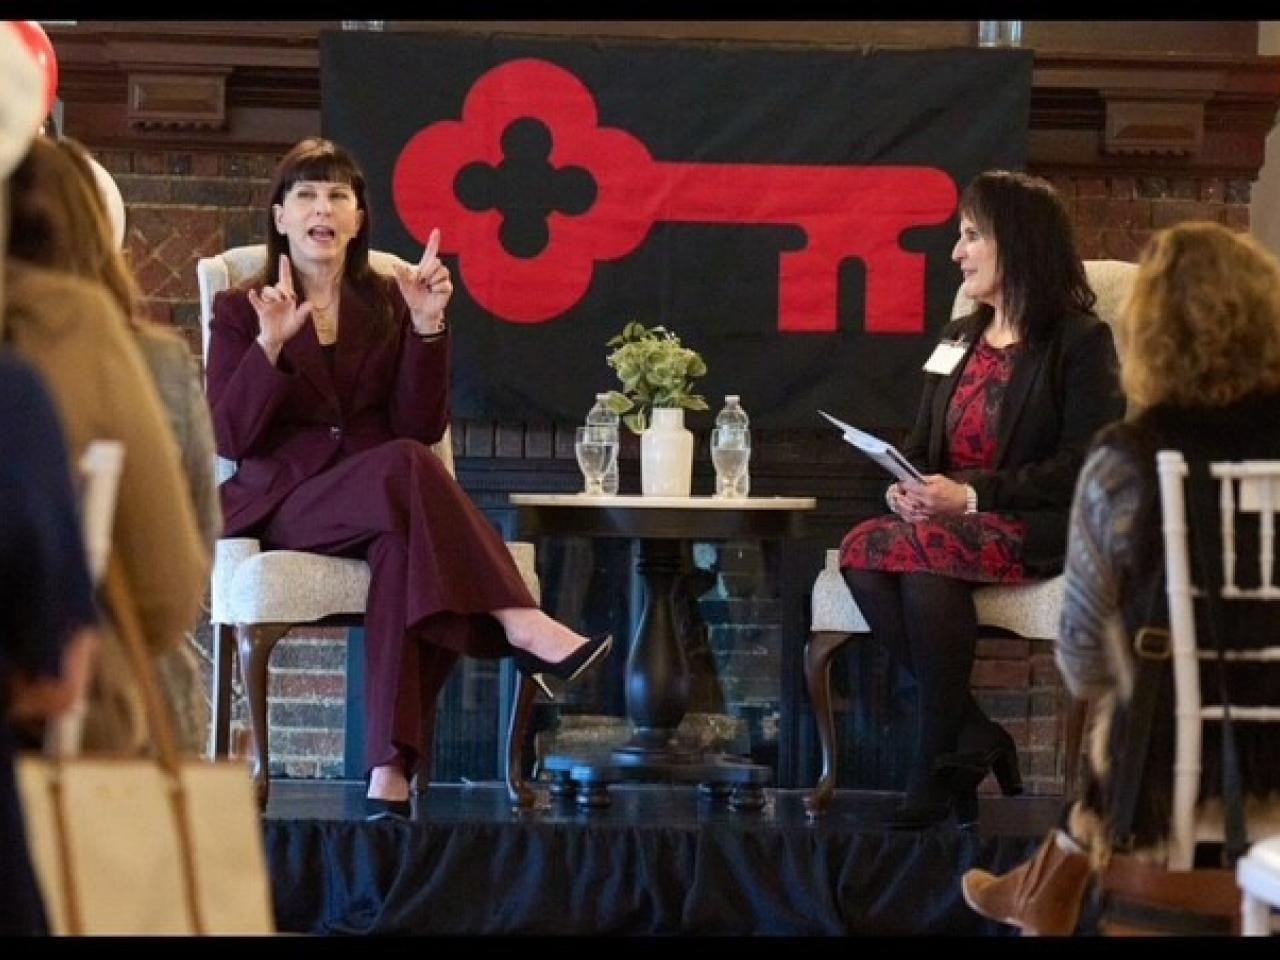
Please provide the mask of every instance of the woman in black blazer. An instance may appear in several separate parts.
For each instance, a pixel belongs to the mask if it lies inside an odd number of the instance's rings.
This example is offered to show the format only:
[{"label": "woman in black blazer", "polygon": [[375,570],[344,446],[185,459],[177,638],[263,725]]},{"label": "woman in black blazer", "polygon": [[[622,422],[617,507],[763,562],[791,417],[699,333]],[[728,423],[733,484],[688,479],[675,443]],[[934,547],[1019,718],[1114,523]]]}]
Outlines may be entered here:
[{"label": "woman in black blazer", "polygon": [[1006,795],[1022,791],[1013,738],[983,713],[968,688],[978,630],[972,595],[974,584],[1053,576],[1062,570],[1069,506],[1086,450],[1096,430],[1124,413],[1111,329],[1093,314],[1094,295],[1089,288],[1065,208],[1049,182],[1019,173],[998,171],[979,174],[960,198],[960,235],[952,254],[963,275],[962,291],[978,305],[974,312],[949,324],[925,366],[926,380],[916,422],[903,451],[926,479],[893,484],[885,493],[890,512],[851,529],[841,547],[842,573],[874,636],[917,681],[918,737],[903,803],[889,819],[890,826],[917,829],[953,816],[961,827],[977,821],[976,786],[992,769]]}]

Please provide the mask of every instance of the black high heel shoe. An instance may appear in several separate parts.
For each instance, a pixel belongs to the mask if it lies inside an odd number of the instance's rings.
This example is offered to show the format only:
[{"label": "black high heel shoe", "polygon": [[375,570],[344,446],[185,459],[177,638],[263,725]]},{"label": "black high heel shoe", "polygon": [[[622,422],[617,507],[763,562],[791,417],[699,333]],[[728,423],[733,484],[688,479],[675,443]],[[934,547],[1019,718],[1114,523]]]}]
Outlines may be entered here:
[{"label": "black high heel shoe", "polygon": [[[362,799],[362,806],[366,821],[390,817],[395,818],[410,819],[412,815],[412,806],[411,799],[399,800],[393,800],[370,797],[366,794]],[[366,773],[364,777],[364,785],[367,792],[371,783],[371,773]],[[410,795],[413,791],[412,779],[410,779]],[[403,757],[399,762],[403,764]]]},{"label": "black high heel shoe", "polygon": [[547,675],[555,677],[567,683],[571,683],[576,680],[595,664],[603,660],[612,647],[612,634],[605,634],[586,641],[575,651],[559,661],[551,662],[542,659],[523,649],[514,649],[513,658],[517,668],[537,684],[548,699],[555,700],[554,695],[546,680]]},{"label": "black high heel shoe", "polygon": [[387,818],[412,819],[412,806],[410,800],[389,800],[377,798],[366,797],[362,799],[366,820],[373,820]]},{"label": "black high heel shoe", "polygon": [[989,738],[991,745],[985,749],[939,755],[934,768],[940,772],[954,771],[969,777],[976,776],[975,786],[984,779],[988,770],[994,774],[1004,797],[1020,795],[1024,791],[1015,744],[1010,734],[1001,726],[993,722]]},{"label": "black high heel shoe", "polygon": [[952,778],[945,801],[933,803],[905,803],[886,818],[883,823],[889,828],[896,830],[914,830],[925,829],[952,819],[957,829],[967,829],[975,826],[979,819],[979,809],[976,791],[976,781],[971,781],[967,778]]}]

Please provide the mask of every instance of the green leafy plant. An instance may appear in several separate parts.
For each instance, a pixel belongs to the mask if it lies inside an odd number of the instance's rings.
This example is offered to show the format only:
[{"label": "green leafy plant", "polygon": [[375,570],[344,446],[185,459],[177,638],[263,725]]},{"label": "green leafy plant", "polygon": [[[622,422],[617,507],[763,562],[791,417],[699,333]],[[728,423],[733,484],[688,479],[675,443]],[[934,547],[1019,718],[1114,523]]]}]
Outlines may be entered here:
[{"label": "green leafy plant", "polygon": [[682,345],[678,336],[661,325],[646,329],[641,323],[627,323],[621,333],[608,341],[607,346],[614,348],[607,358],[608,365],[614,369],[622,385],[622,391],[610,391],[604,403],[636,434],[642,433],[647,426],[652,408],[681,408],[689,410],[708,410],[707,403],[702,396],[691,392],[692,381],[707,374],[706,364],[697,352]]}]

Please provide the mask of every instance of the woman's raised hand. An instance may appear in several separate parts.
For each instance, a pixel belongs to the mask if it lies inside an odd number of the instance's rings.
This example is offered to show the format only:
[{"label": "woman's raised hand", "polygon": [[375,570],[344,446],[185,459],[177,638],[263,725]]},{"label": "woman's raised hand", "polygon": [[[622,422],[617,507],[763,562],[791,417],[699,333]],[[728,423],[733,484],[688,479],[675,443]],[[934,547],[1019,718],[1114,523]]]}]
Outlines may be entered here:
[{"label": "woman's raised hand", "polygon": [[279,279],[275,285],[265,286],[260,293],[250,289],[247,295],[258,316],[260,329],[258,342],[273,363],[284,345],[299,331],[310,315],[313,306],[310,301],[298,306],[294,288],[291,265],[287,255],[281,254],[279,264]]},{"label": "woman's raised hand", "polygon": [[436,227],[430,233],[422,258],[416,267],[403,266],[397,263],[395,267],[395,275],[400,291],[410,310],[415,331],[421,335],[428,335],[439,331],[443,325],[444,311],[453,291],[449,271],[437,257],[441,232]]}]

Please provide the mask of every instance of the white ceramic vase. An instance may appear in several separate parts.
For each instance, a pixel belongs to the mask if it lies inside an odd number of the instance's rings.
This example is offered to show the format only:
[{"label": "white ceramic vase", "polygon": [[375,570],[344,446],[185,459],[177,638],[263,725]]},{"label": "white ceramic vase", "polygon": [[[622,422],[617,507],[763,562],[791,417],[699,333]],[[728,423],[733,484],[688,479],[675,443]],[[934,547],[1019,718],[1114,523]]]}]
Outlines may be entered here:
[{"label": "white ceramic vase", "polygon": [[646,496],[675,496],[686,497],[690,495],[693,452],[693,435],[684,425],[684,408],[654,408],[651,412],[651,423],[641,436],[641,469],[642,493]]}]

